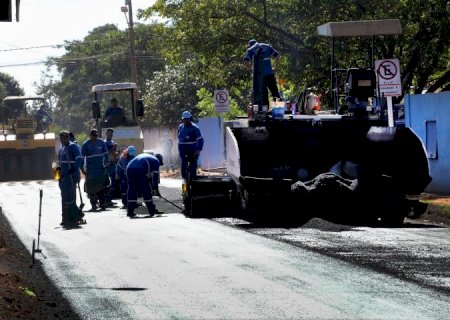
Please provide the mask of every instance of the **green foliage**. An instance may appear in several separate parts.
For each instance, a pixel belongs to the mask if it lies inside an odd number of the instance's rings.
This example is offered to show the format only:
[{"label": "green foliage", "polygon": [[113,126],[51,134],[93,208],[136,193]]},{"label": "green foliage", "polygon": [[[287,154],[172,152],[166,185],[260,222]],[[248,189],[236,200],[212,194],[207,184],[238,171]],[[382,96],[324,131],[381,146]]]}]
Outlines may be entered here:
[{"label": "green foliage", "polygon": [[[135,24],[136,50],[138,57],[138,84],[147,107],[144,122],[144,126],[163,125],[173,125],[179,122],[181,111],[190,110],[196,115],[211,114],[211,101],[207,94],[217,88],[227,88],[237,107],[243,111],[251,99],[251,71],[243,66],[242,61],[248,39],[256,38],[259,42],[271,43],[281,53],[281,65],[277,75],[286,98],[292,100],[305,88],[316,87],[324,93],[322,101],[330,101],[330,73],[331,39],[317,35],[317,26],[332,21],[368,20],[398,18],[402,23],[403,35],[375,37],[374,59],[400,58],[403,89],[405,93],[420,93],[426,90],[432,92],[450,87],[450,36],[450,7],[447,0],[380,0],[375,2],[364,0],[261,0],[257,1],[249,0],[156,0],[152,6],[138,14],[151,20],[150,24]],[[129,81],[130,77],[128,33],[111,24],[93,29],[82,41],[65,43],[66,55],[48,62],[54,64],[62,74],[61,82],[46,77],[38,86],[40,92],[52,99],[53,113],[59,126],[77,132],[86,132],[93,123],[90,113],[90,105],[93,97],[90,91],[93,84]],[[371,38],[336,38],[335,48],[336,62],[338,68],[359,67],[368,68],[372,65],[368,58]],[[103,99],[102,106],[108,102]]]},{"label": "green foliage", "polygon": [[200,100],[197,105],[198,115],[200,117],[217,117],[221,116],[226,120],[234,119],[239,116],[246,116],[246,113],[239,107],[237,103],[234,99],[230,97],[230,107],[228,112],[224,113],[217,113],[215,110],[213,94],[206,89],[202,88],[197,91],[197,95]]},{"label": "green foliage", "polygon": [[23,108],[23,102],[18,101],[14,101],[8,102],[6,106],[4,105],[3,100],[6,96],[24,96],[24,90],[20,87],[18,82],[13,77],[8,74],[0,72],[0,96],[2,108],[3,109],[0,113],[0,119],[5,120],[9,118],[15,118],[22,112]]},{"label": "green foliage", "polygon": [[[404,92],[420,92],[431,84],[439,81],[440,74],[448,76],[448,59],[450,20],[450,7],[447,0],[382,0],[374,2],[360,0],[324,1],[296,0],[230,1],[206,0],[191,0],[181,1],[159,0],[143,14],[148,16],[157,15],[169,19],[169,24],[173,29],[174,43],[178,44],[173,50],[172,61],[183,61],[187,56],[195,58],[199,78],[212,87],[227,87],[240,99],[238,103],[243,106],[249,98],[250,73],[240,66],[247,41],[252,38],[272,44],[281,53],[282,65],[277,75],[286,81],[286,86],[297,94],[306,87],[317,86],[329,94],[330,82],[330,69],[331,39],[317,35],[317,26],[332,21],[366,20],[400,18],[404,33],[399,36],[376,37],[375,42],[375,59],[380,59],[397,57],[401,60]],[[356,66],[367,68],[372,66],[368,58],[370,38],[338,38],[335,47],[338,67],[345,68]]]},{"label": "green foliage", "polygon": [[148,81],[144,88],[146,93],[143,97],[146,108],[144,120],[144,126],[170,126],[179,123],[181,118],[181,113],[185,110],[191,111],[194,115],[197,114],[195,107],[198,101],[196,93],[202,84],[195,78],[188,64],[175,66],[166,66],[164,71],[155,72],[153,79]]},{"label": "green foliage", "polygon": [[[61,75],[61,81],[56,81],[50,77],[45,77],[37,86],[39,92],[53,99],[55,120],[58,126],[77,133],[88,131],[94,124],[91,113],[91,103],[94,99],[91,89],[94,84],[125,82],[130,81],[130,65],[128,32],[119,30],[115,25],[108,24],[94,29],[82,41],[66,42],[65,47],[67,53],[60,58],[50,60],[48,64],[55,64]],[[138,87],[143,88],[143,84],[153,77],[153,71],[162,69],[165,61],[158,53],[160,43],[152,40],[151,36],[153,28],[157,30],[159,25],[146,25],[136,24],[134,29],[135,33],[135,51],[138,56],[137,62],[138,72]],[[101,105],[104,111],[108,104],[111,97],[102,94]]]}]

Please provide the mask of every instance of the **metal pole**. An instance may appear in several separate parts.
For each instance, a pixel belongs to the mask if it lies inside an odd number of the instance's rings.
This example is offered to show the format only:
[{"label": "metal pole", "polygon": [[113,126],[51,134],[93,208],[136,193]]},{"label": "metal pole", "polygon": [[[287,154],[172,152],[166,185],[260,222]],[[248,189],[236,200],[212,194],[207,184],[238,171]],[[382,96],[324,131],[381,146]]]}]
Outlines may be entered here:
[{"label": "metal pole", "polygon": [[338,98],[336,98],[337,92],[337,85],[334,83],[337,83],[337,72],[335,69],[335,39],[333,36],[331,39],[331,93],[332,103],[335,110],[336,112],[338,109]]},{"label": "metal pole", "polygon": [[125,4],[128,5],[129,21],[129,28],[130,46],[130,50],[131,58],[130,56],[131,70],[131,81],[135,83],[137,83],[137,60],[135,55],[134,40],[134,27],[133,20],[132,5],[132,1],[130,0],[125,0]]},{"label": "metal pole", "polygon": [[41,225],[41,214],[42,204],[43,190],[41,189],[39,189],[40,197],[39,210],[39,214],[38,231],[37,250],[34,251],[40,252],[39,249],[40,240],[41,231],[40,233]]}]

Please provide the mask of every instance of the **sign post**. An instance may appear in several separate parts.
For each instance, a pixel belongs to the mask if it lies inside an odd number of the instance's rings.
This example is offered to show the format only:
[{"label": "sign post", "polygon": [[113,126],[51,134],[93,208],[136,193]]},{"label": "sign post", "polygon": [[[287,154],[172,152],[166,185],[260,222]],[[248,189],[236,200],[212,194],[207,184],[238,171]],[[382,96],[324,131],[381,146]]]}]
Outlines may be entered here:
[{"label": "sign post", "polygon": [[387,100],[388,110],[388,127],[394,127],[394,121],[392,100],[392,96],[400,96],[402,93],[399,59],[385,59],[383,60],[375,60],[375,69],[377,73],[377,79],[379,91],[379,96],[386,96]]},{"label": "sign post", "polygon": [[229,94],[228,90],[224,89],[220,90],[214,90],[214,99],[215,111],[218,113],[224,113],[229,111]]}]

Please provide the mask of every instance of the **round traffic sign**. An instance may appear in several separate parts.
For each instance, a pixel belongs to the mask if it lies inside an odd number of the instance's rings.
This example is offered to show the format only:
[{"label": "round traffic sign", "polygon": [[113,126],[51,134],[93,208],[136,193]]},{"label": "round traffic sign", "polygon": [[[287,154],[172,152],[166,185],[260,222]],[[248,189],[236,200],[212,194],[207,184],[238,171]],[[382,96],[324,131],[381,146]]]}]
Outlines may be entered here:
[{"label": "round traffic sign", "polygon": [[397,71],[397,66],[392,62],[388,60],[389,61],[383,61],[379,66],[377,71],[380,77],[384,79],[385,80],[390,80],[394,78],[397,74],[398,70]]}]

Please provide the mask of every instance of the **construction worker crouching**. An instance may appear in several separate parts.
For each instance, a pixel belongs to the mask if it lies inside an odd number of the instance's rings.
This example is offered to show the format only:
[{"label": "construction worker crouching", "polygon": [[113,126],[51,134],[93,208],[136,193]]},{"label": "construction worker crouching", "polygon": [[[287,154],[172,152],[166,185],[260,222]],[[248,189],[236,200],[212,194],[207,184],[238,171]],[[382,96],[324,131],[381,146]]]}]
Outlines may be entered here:
[{"label": "construction worker crouching", "polygon": [[121,194],[122,205],[121,209],[127,209],[127,195],[128,185],[127,181],[126,170],[127,166],[132,159],[136,156],[136,148],[131,145],[123,151],[118,161],[116,168],[116,173],[118,177],[119,181],[120,188]]},{"label": "construction worker crouching", "polygon": [[58,169],[60,172],[59,187],[61,191],[62,207],[62,220],[61,225],[67,225],[71,223],[75,223],[84,217],[84,215],[80,209],[76,206],[76,186],[80,180],[80,169],[83,163],[83,159],[80,153],[80,151],[77,145],[69,140],[69,131],[61,131],[60,136],[61,146],[58,152],[58,159],[59,165]]},{"label": "construction worker crouching", "polygon": [[159,195],[159,191],[158,187],[159,183],[159,167],[163,165],[163,160],[160,154],[153,155],[146,153],[142,153],[130,161],[126,168],[126,172],[128,187],[127,216],[131,218],[135,216],[134,210],[137,205],[137,199],[138,193],[142,195],[150,216],[152,217],[156,214],[160,214],[163,212],[158,211],[155,206],[152,199],[153,194]]}]

